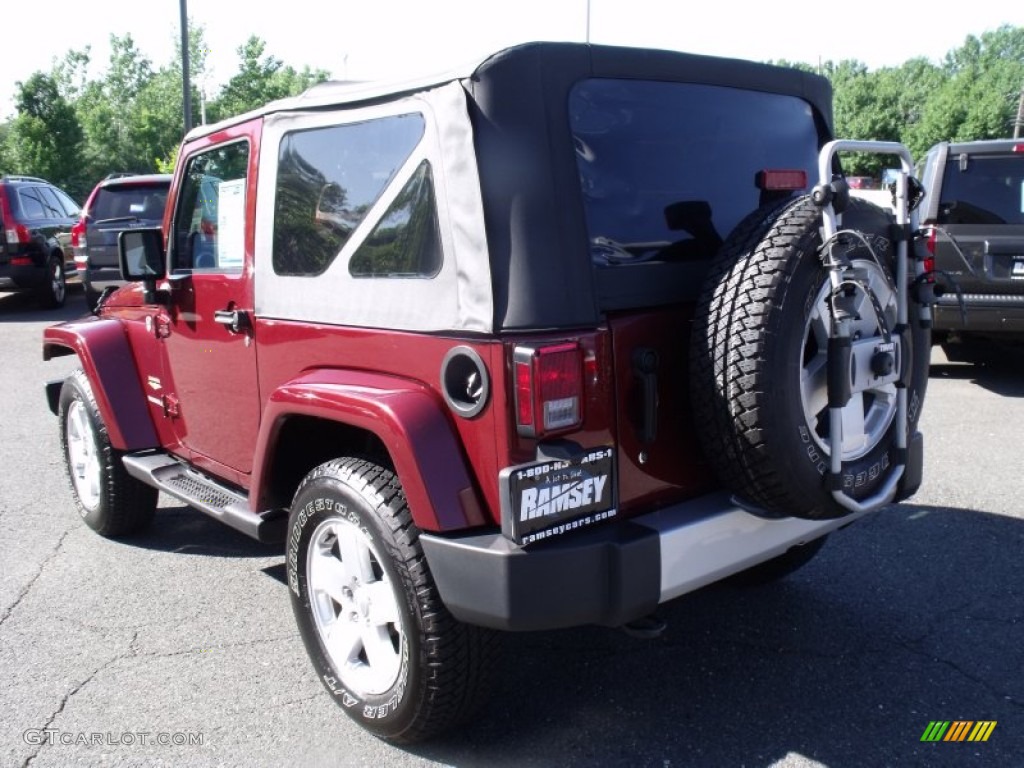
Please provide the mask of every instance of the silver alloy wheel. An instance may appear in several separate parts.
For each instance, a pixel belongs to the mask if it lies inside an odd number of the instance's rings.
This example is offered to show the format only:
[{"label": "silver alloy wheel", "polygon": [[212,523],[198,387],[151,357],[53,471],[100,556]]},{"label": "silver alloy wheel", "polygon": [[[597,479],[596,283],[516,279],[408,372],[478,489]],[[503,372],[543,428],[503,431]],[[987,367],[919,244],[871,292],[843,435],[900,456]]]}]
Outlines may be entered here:
[{"label": "silver alloy wheel", "polygon": [[52,270],[50,275],[51,287],[51,294],[55,303],[61,304],[65,298],[66,286],[63,267],[57,259],[54,259]]},{"label": "silver alloy wheel", "polygon": [[383,694],[394,685],[400,674],[403,657],[407,654],[406,639],[395,588],[374,545],[364,531],[348,520],[336,518],[321,522],[310,539],[306,569],[311,609],[322,644],[344,684],[359,694]]},{"label": "silver alloy wheel", "polygon": [[[800,391],[805,420],[811,435],[824,455],[830,455],[827,379],[827,349],[830,318],[829,298],[830,286],[827,280],[821,287],[809,314],[803,337]],[[854,385],[852,397],[842,411],[843,431],[842,458],[843,462],[858,459],[873,450],[885,436],[895,416],[897,401],[897,389],[894,382],[889,381],[878,384],[861,381]],[[853,265],[858,280],[869,287],[876,296],[885,316],[888,329],[894,328],[896,317],[896,292],[886,273],[873,260],[854,260]],[[858,289],[852,330],[855,358],[859,342],[866,349],[872,346],[870,340],[880,340],[881,332],[877,313],[869,297]]]},{"label": "silver alloy wheel", "polygon": [[91,513],[99,507],[102,485],[102,467],[99,454],[97,436],[89,417],[84,403],[79,399],[75,399],[68,407],[65,426],[68,457],[71,478],[76,492],[84,508]]}]

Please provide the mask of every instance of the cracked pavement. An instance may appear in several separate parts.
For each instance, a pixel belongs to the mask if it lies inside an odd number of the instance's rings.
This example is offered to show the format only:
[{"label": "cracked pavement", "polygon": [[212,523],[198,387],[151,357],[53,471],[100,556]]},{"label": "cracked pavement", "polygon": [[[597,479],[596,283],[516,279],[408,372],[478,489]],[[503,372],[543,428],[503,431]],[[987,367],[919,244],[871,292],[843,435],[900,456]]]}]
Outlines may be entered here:
[{"label": "cracked pavement", "polygon": [[[505,637],[502,669],[491,700],[472,727],[429,744],[405,749],[385,745],[351,724],[315,678],[295,629],[283,580],[282,555],[164,497],[150,533],[114,542],[95,536],[79,521],[61,465],[55,419],[46,408],[41,382],[71,370],[72,358],[41,362],[39,338],[44,325],[85,311],[78,291],[60,313],[37,312],[22,296],[0,296],[6,363],[0,370],[0,458],[7,469],[0,478],[0,766],[268,765],[729,766],[1019,765],[1024,751],[1024,585],[1019,564],[1024,545],[1019,438],[1024,422],[1024,354],[993,368],[950,365],[936,352],[922,426],[926,434],[926,483],[916,498],[837,533],[813,562],[779,584],[760,588],[714,587],[665,606],[668,631],[650,642],[594,627]],[[931,720],[998,720],[988,743],[922,744],[919,739]],[[156,734],[201,735],[202,744],[156,744]]]}]

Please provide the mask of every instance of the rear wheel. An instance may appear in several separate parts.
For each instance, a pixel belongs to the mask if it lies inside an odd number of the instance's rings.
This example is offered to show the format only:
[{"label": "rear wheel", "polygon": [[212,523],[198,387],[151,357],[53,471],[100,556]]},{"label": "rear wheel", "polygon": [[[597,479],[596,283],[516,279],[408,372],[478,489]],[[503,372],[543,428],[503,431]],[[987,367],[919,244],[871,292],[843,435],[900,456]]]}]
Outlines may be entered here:
[{"label": "rear wheel", "polygon": [[46,277],[38,292],[39,303],[45,308],[58,308],[64,305],[66,297],[66,278],[63,258],[58,254],[53,254],[48,260],[46,268]]},{"label": "rear wheel", "polygon": [[457,622],[442,604],[427,567],[402,489],[392,471],[365,460],[350,458],[328,462],[311,472],[299,487],[292,506],[287,547],[287,571],[293,609],[306,649],[323,684],[350,717],[374,734],[396,742],[412,742],[434,735],[471,716],[485,694],[494,642],[493,632]]},{"label": "rear wheel", "polygon": [[[696,425],[709,460],[725,484],[750,505],[772,516],[793,516],[815,519],[843,516],[848,511],[834,500],[826,482],[831,453],[826,369],[832,292],[819,256],[821,212],[807,196],[780,208],[752,216],[728,238],[711,269],[698,304],[692,346],[691,379]],[[880,261],[859,241],[846,252],[859,286],[849,300],[856,307],[853,331],[856,358],[854,394],[843,409],[842,480],[844,491],[854,499],[866,499],[880,486],[899,459],[895,449],[897,384],[892,377],[872,377],[868,369],[871,352],[896,325],[895,252],[888,239],[890,217],[876,206],[854,199],[844,215],[843,227],[863,233]],[[914,430],[926,387],[930,346],[927,332],[913,316],[909,331],[901,337],[900,350],[907,370],[910,429]]]}]

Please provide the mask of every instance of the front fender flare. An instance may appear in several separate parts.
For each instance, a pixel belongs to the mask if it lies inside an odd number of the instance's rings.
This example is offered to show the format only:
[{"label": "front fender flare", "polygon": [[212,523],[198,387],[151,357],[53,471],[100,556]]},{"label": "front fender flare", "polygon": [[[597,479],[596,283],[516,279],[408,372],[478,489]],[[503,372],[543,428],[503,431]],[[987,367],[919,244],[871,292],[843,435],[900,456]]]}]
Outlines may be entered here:
[{"label": "front fender flare", "polygon": [[143,391],[127,334],[121,322],[115,319],[93,317],[48,327],[43,331],[43,360],[70,354],[76,354],[91,384],[98,408],[108,432],[112,447],[122,451],[139,450],[158,447],[159,441]]},{"label": "front fender flare", "polygon": [[264,509],[269,503],[266,480],[274,459],[273,453],[281,427],[288,416],[301,415],[339,422],[370,432],[379,438],[390,454],[416,524],[421,530],[438,531],[458,530],[485,524],[485,518],[461,449],[438,399],[426,386],[395,377],[356,371],[330,369],[309,372],[280,387],[271,394],[265,407],[256,447],[256,460],[252,481],[254,509]]}]

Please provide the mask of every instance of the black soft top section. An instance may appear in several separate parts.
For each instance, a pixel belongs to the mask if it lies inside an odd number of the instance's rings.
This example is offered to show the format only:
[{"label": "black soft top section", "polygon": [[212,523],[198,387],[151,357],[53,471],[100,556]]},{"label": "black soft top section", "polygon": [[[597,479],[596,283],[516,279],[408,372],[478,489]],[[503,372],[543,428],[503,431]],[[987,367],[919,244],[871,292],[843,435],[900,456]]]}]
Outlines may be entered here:
[{"label": "black soft top section", "polygon": [[533,43],[505,50],[486,60],[463,84],[468,92],[483,193],[494,292],[495,328],[534,329],[594,326],[599,319],[568,111],[570,89],[579,81],[590,77],[696,83],[783,94],[804,99],[814,108],[823,143],[832,137],[831,86],[825,78],[800,71],[743,61],[665,51],[563,43]]}]

